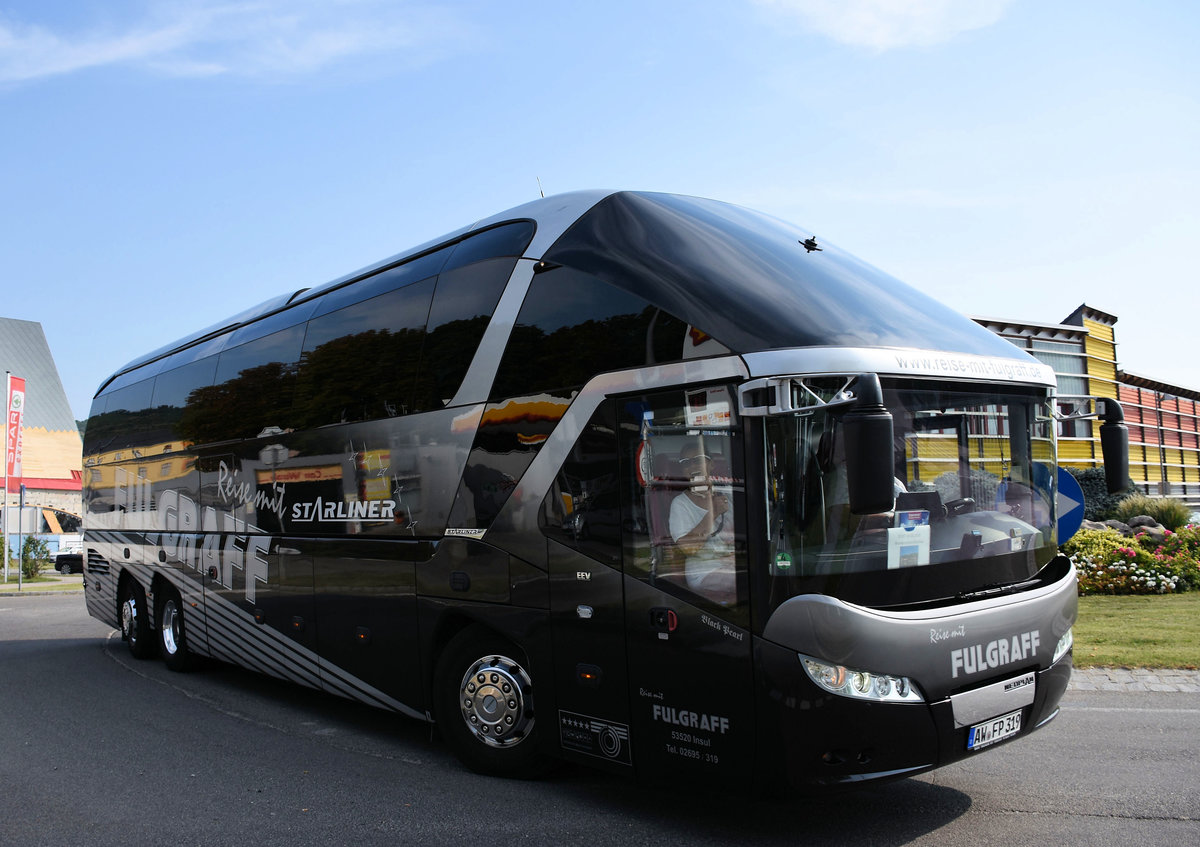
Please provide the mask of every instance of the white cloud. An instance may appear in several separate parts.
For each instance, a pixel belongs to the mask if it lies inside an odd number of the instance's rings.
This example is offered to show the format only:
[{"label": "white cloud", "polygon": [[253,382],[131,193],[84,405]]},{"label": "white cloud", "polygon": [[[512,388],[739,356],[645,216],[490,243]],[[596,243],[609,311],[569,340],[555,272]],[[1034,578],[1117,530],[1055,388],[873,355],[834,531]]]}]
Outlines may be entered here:
[{"label": "white cloud", "polygon": [[416,5],[374,0],[257,0],[253,2],[177,2],[173,0],[151,0],[142,7],[142,19],[119,26],[112,24],[83,32],[59,32],[43,26],[0,19],[0,82],[19,82],[117,64],[137,66],[179,76],[232,75],[252,77],[286,77],[309,73],[351,58],[389,54],[414,63],[466,35],[454,13]]},{"label": "white cloud", "polygon": [[754,0],[761,6],[798,20],[804,27],[844,44],[882,50],[914,46],[927,46],[945,42],[964,32],[992,25],[1001,18],[1013,0]]}]

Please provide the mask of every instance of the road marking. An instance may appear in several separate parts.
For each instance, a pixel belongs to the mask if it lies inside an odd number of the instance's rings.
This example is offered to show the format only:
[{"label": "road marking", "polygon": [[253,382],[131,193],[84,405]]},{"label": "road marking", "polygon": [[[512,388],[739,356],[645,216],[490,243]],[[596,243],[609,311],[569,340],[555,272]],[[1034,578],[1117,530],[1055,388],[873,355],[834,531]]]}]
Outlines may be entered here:
[{"label": "road marking", "polygon": [[1146,708],[1097,707],[1079,707],[1067,705],[1063,707],[1064,713],[1089,712],[1115,712],[1119,713],[1186,714],[1200,714],[1200,709],[1162,708],[1164,709]]}]

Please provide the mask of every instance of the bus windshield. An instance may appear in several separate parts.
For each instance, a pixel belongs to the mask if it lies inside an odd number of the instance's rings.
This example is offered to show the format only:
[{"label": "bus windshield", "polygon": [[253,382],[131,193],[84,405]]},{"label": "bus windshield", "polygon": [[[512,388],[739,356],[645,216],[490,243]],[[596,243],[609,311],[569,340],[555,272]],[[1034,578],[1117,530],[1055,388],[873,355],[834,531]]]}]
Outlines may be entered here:
[{"label": "bus windshield", "polygon": [[[873,607],[902,607],[946,601],[1029,580],[1055,556],[1055,432],[1047,392],[1028,388],[999,394],[993,386],[987,392],[906,381],[884,382],[884,403],[894,418],[894,510],[865,516],[850,513],[841,420],[845,407],[819,405],[767,419],[763,455],[768,538],[767,576],[769,609],[796,595],[818,593]],[[808,395],[833,399],[841,384],[835,380],[804,380]]]}]

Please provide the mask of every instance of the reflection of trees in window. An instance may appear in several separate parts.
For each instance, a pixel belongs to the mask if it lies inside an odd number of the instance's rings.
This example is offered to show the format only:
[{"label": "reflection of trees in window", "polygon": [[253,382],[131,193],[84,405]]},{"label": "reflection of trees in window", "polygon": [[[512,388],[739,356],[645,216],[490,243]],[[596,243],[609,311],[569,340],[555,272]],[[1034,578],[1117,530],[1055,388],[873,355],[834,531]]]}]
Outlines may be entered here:
[{"label": "reflection of trees in window", "polygon": [[89,418],[85,435],[88,455],[120,448],[138,448],[172,440],[179,410],[171,407],[159,407],[133,410],[123,409],[103,413]]},{"label": "reflection of trees in window", "polygon": [[553,390],[577,390],[598,373],[681,359],[688,327],[685,323],[651,306],[646,306],[638,313],[619,314],[600,319],[590,318],[549,332],[537,325],[524,323],[524,315],[512,333],[498,372],[492,394],[494,399]]},{"label": "reflection of trees in window", "polygon": [[453,397],[464,378],[490,320],[489,315],[457,320],[441,325],[429,332],[425,340],[418,377],[414,402],[417,411],[443,408]]},{"label": "reflection of trees in window", "polygon": [[301,429],[333,423],[369,420],[406,414],[410,409],[413,382],[422,331],[409,329],[392,332],[385,329],[371,330],[333,339],[301,354],[293,426]]},{"label": "reflection of trees in window", "polygon": [[[515,265],[515,258],[492,258],[444,272],[437,279],[436,291],[428,317],[427,334],[421,360],[421,373],[415,403],[416,410],[441,409],[452,399],[465,377],[500,297]],[[522,225],[512,230],[519,235],[528,229]]]},{"label": "reflection of trees in window", "polygon": [[180,417],[178,428],[181,435],[194,443],[205,443],[236,438],[254,438],[267,426],[287,428],[297,366],[280,362],[270,362],[240,371],[237,377],[216,385],[201,387],[192,392]]},{"label": "reflection of trees in window", "polygon": [[145,379],[113,391],[97,400],[93,407],[106,410],[90,417],[85,431],[86,447],[89,455],[121,448],[138,448],[166,440],[162,435],[169,429],[170,415],[168,410],[150,406],[154,379]]}]

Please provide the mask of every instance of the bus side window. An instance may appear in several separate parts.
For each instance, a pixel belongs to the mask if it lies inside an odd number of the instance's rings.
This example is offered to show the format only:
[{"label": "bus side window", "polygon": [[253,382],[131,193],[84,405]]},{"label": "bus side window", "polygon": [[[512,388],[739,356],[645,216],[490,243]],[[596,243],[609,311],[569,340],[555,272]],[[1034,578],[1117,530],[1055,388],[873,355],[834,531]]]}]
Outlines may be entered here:
[{"label": "bus side window", "polygon": [[224,350],[219,354],[214,385],[197,389],[191,399],[197,413],[185,418],[189,438],[200,443],[232,437],[251,438],[268,426],[287,428],[304,328],[303,323]]},{"label": "bus side window", "polygon": [[415,401],[415,411],[424,411],[442,408],[452,400],[467,372],[516,263],[516,258],[492,258],[443,271],[437,280],[430,311],[420,363]]},{"label": "bus side window", "polygon": [[89,421],[89,426],[95,426],[96,442],[105,441],[105,450],[146,447],[157,436],[153,410],[151,402],[154,379],[142,380],[107,393],[104,413]]},{"label": "bus side window", "polygon": [[610,403],[602,405],[582,432],[543,502],[542,520],[543,530],[547,535],[613,567],[619,566],[621,547],[621,518],[617,464],[617,448]]},{"label": "bus side window", "polygon": [[688,326],[642,298],[566,266],[535,274],[500,362],[490,396],[493,400],[544,393],[561,394],[581,387],[599,373],[683,359]]},{"label": "bus side window", "polygon": [[209,387],[213,382],[218,358],[214,355],[191,362],[161,373],[155,379],[152,405],[163,417],[164,436],[173,439],[189,439],[185,432],[189,401],[197,389]]},{"label": "bus side window", "polygon": [[330,424],[392,417],[410,413],[425,325],[435,281],[431,277],[318,315],[308,322],[300,364],[294,409],[297,428],[306,428]]}]

